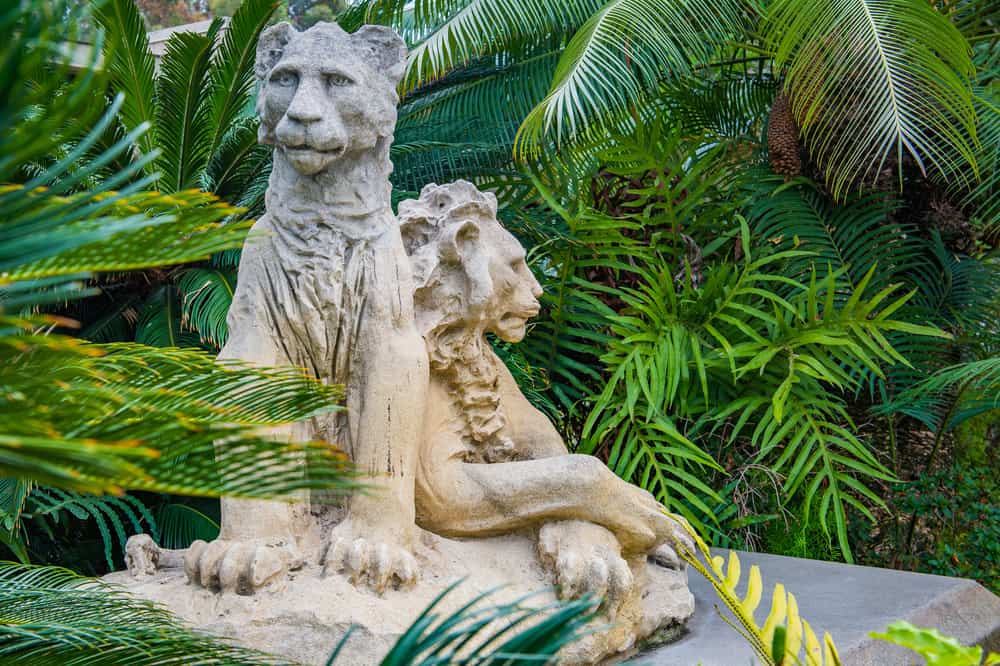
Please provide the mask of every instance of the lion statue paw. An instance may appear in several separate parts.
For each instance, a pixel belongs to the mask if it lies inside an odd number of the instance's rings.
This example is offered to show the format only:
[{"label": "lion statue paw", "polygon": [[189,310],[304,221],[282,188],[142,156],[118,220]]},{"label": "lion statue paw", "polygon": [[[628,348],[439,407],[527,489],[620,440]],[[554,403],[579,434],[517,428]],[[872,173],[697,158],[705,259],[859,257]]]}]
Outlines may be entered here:
[{"label": "lion statue paw", "polygon": [[346,576],[351,583],[358,587],[368,587],[380,595],[388,589],[399,589],[411,587],[417,582],[419,569],[416,560],[409,550],[399,545],[398,540],[390,537],[382,538],[375,532],[364,530],[360,532],[369,536],[354,536],[357,532],[343,523],[334,529],[321,561],[324,576],[340,574]]},{"label": "lion statue paw", "polygon": [[538,545],[539,558],[543,566],[554,573],[560,596],[565,599],[577,598],[589,594],[602,599],[602,606],[612,617],[633,589],[634,580],[630,567],[623,557],[619,543],[612,533],[600,525],[579,521],[560,521],[543,525],[539,532]]},{"label": "lion statue paw", "polygon": [[269,539],[235,540],[218,539],[209,543],[199,540],[193,542],[184,557],[184,566],[189,582],[212,590],[251,594],[256,590],[284,579],[289,571],[301,568],[305,563],[290,540]]}]

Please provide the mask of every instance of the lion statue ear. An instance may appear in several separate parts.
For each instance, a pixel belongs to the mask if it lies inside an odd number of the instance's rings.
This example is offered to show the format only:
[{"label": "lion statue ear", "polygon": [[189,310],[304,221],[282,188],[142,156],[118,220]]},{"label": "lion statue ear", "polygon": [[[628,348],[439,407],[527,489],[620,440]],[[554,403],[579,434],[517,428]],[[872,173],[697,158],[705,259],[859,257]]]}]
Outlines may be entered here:
[{"label": "lion statue ear", "polygon": [[282,56],[284,49],[297,32],[289,22],[282,22],[268,28],[261,33],[257,46],[255,68],[255,74],[258,80],[264,80],[270,71]]},{"label": "lion statue ear", "polygon": [[406,68],[406,45],[402,38],[393,30],[384,26],[364,25],[353,34],[352,38],[369,50],[376,69],[384,74],[395,86],[401,80]]},{"label": "lion statue ear", "polygon": [[493,283],[489,268],[489,257],[482,250],[479,225],[471,220],[466,220],[446,230],[439,242],[439,253],[442,263],[460,266],[468,281],[468,304],[470,308],[478,308],[489,302],[493,288]]}]

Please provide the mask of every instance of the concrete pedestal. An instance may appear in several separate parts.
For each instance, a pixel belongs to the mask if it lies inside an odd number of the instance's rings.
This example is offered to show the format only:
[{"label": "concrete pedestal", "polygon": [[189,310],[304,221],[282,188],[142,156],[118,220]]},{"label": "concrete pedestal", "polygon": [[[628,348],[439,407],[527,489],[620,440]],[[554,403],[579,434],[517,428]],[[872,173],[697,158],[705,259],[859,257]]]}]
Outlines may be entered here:
[{"label": "concrete pedestal", "polygon": [[[752,564],[760,567],[765,590],[757,618],[761,622],[769,610],[771,587],[779,581],[796,596],[801,614],[818,633],[830,631],[846,666],[898,666],[922,663],[915,653],[869,637],[870,632],[883,631],[890,622],[903,619],[921,627],[934,627],[968,645],[977,643],[1000,653],[1000,598],[971,580],[762,554],[739,552],[745,579]],[[652,649],[636,657],[630,664],[657,666],[743,666],[759,663],[748,645],[721,617],[715,608],[717,598],[708,581],[692,571],[688,582],[696,600],[695,614],[687,624],[688,633],[678,642]]]}]

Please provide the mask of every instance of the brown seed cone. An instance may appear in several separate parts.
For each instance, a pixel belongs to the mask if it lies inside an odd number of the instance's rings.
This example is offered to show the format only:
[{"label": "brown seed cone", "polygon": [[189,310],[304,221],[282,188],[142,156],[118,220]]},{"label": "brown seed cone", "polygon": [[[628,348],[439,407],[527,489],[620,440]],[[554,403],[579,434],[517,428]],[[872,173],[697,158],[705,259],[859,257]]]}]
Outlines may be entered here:
[{"label": "brown seed cone", "polygon": [[971,255],[975,252],[977,237],[977,231],[960,208],[946,199],[936,198],[929,203],[929,210],[927,214],[929,225],[938,230],[945,245],[951,250]]},{"label": "brown seed cone", "polygon": [[780,92],[774,99],[769,119],[767,137],[770,165],[773,172],[788,178],[800,175],[802,171],[802,166],[799,154],[798,129],[792,113],[791,107],[788,97]]}]

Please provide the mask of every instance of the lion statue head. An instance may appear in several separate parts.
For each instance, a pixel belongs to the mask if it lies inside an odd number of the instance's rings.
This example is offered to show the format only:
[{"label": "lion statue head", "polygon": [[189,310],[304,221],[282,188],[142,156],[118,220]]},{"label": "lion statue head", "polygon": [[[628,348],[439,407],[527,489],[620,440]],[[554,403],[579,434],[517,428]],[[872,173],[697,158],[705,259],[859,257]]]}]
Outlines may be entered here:
[{"label": "lion statue head", "polygon": [[288,23],[280,23],[262,32],[257,48],[255,72],[259,85],[257,112],[260,118],[259,142],[276,146],[276,160],[286,160],[300,175],[311,176],[322,172],[345,157],[376,149],[386,161],[396,120],[397,86],[405,70],[406,50],[403,40],[389,28],[366,25],[351,35],[334,23],[319,23],[300,33]]},{"label": "lion statue head", "polygon": [[527,321],[538,314],[542,289],[526,263],[524,248],[497,220],[497,203],[494,194],[479,191],[471,182],[459,181],[446,185],[431,184],[424,187],[418,199],[400,202],[398,218],[404,245],[411,261],[415,281],[414,306],[417,325],[426,342],[432,371],[447,380],[467,423],[463,434],[487,462],[510,458],[511,444],[499,434],[505,423],[499,400],[499,362],[484,336],[489,332],[508,342],[518,342],[525,336]]}]

